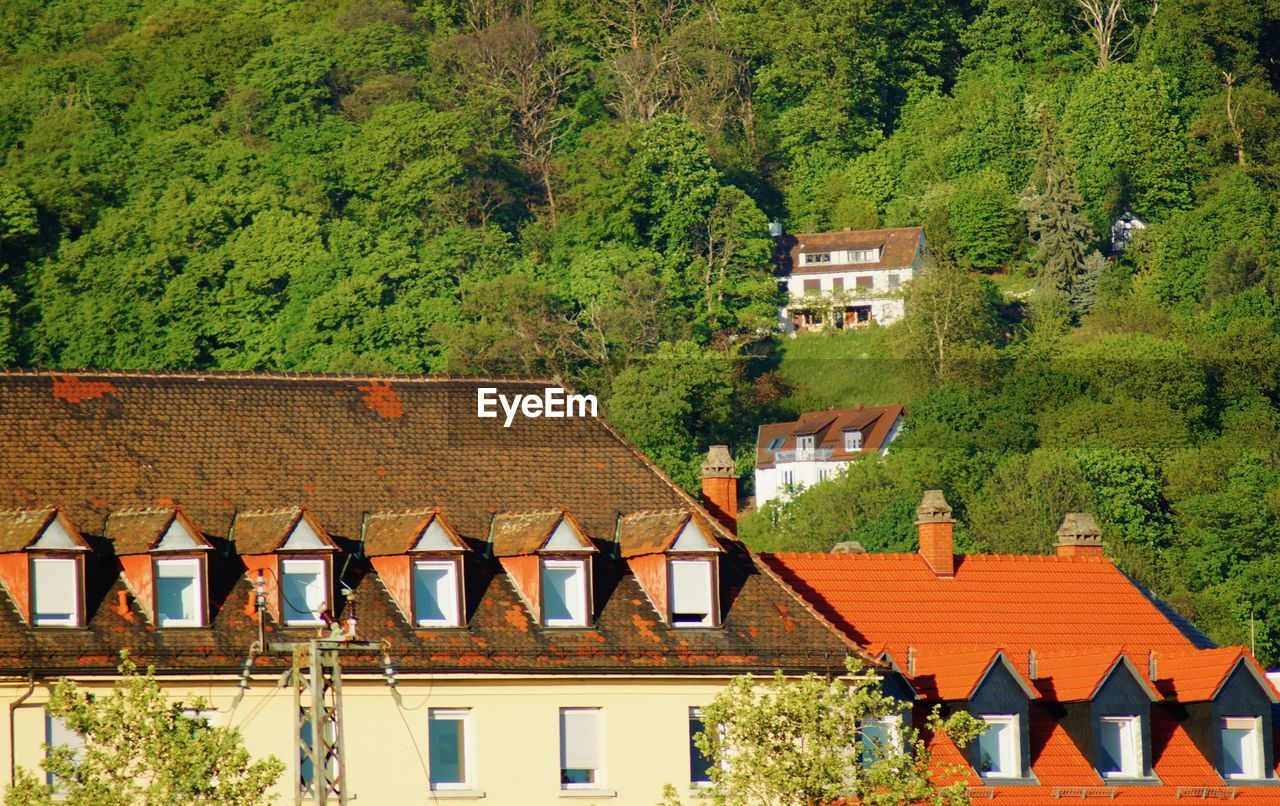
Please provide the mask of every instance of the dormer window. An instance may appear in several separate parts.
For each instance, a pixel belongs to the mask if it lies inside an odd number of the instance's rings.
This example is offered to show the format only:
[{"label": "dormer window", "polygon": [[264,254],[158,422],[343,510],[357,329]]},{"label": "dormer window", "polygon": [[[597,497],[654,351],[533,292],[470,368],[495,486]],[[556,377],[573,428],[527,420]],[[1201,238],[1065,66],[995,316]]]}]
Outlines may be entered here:
[{"label": "dormer window", "polygon": [[813,435],[797,436],[796,443],[797,460],[811,457],[814,450],[815,437]]},{"label": "dormer window", "polygon": [[111,541],[121,564],[124,580],[148,619],[161,628],[187,628],[208,626],[206,556],[213,548],[180,508],[170,506],[114,511],[108,518],[104,535]]},{"label": "dormer window", "polygon": [[1021,751],[1020,720],[1017,715],[982,715],[981,720],[986,723],[986,728],[977,740],[978,773],[985,778],[1018,778],[1022,776],[1020,755]]},{"label": "dormer window", "polygon": [[458,560],[450,559],[417,559],[413,563],[413,599],[414,623],[421,627],[459,627],[459,575]]},{"label": "dormer window", "polygon": [[831,252],[824,252],[820,253],[802,253],[803,265],[827,264],[831,263]]},{"label": "dormer window", "polygon": [[872,249],[856,250],[851,253],[851,262],[858,263],[875,262],[880,259],[880,251],[877,247]]},{"label": "dormer window", "polygon": [[1224,779],[1262,779],[1266,777],[1265,750],[1261,718],[1257,716],[1224,717],[1221,726],[1222,766],[1221,772]]},{"label": "dormer window", "polygon": [[854,430],[844,432],[844,450],[847,452],[855,452],[862,450],[862,435],[860,431]]},{"label": "dormer window", "polygon": [[324,623],[324,614],[330,610],[328,598],[329,583],[327,561],[321,558],[293,558],[280,560],[280,588],[284,623],[289,626],[301,626],[320,625]]},{"label": "dormer window", "polygon": [[588,591],[586,559],[543,559],[541,563],[541,583],[543,622],[546,627],[578,627],[587,625],[587,599]]},{"label": "dormer window", "polygon": [[898,755],[903,752],[902,733],[902,716],[898,714],[892,714],[874,719],[864,719],[860,727],[861,759],[864,767],[868,767],[879,761]]},{"label": "dormer window", "polygon": [[670,559],[672,623],[677,626],[713,626],[715,619],[715,609],[713,601],[714,581],[714,564],[712,559]]},{"label": "dormer window", "polygon": [[155,559],[155,587],[157,626],[162,627],[196,627],[203,626],[202,614],[204,597],[202,563],[197,557]]},{"label": "dormer window", "polygon": [[464,575],[464,556],[470,549],[437,508],[370,514],[362,528],[364,552],[409,623],[418,628],[451,628],[463,626],[465,622]]},{"label": "dormer window", "polygon": [[1098,726],[1098,769],[1103,776],[1109,778],[1143,778],[1143,760],[1141,718],[1137,716],[1105,716],[1100,718]]},{"label": "dormer window", "polygon": [[305,627],[323,625],[334,612],[333,589],[333,555],[339,548],[305,508],[296,507],[282,510],[245,512],[238,514],[232,530],[235,546],[250,576],[262,581],[270,614],[286,627]]},{"label": "dormer window", "polygon": [[35,626],[75,627],[81,624],[81,608],[80,562],[77,558],[65,557],[33,557],[31,561],[32,579],[32,621]]},{"label": "dormer window", "polygon": [[619,519],[618,538],[621,556],[626,559],[635,577],[665,623],[678,628],[717,627],[720,623],[719,558],[723,550],[712,536],[709,525],[700,515],[688,510],[671,509],[630,513]]}]

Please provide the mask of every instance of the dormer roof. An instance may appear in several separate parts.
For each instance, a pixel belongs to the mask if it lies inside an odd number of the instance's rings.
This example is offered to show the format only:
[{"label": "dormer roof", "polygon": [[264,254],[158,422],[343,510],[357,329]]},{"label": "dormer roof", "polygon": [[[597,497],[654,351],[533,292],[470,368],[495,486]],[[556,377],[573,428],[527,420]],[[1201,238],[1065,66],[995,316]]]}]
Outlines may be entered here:
[{"label": "dormer roof", "polygon": [[1245,647],[1225,647],[1172,654],[1158,653],[1156,657],[1156,687],[1164,695],[1182,702],[1207,702],[1215,700],[1233,672],[1241,665],[1256,680],[1273,704],[1280,704],[1280,695],[1256,661]]},{"label": "dormer roof", "polygon": [[550,551],[593,552],[597,550],[575,519],[567,510],[546,510],[518,513],[500,513],[494,516],[490,531],[490,543],[493,556],[501,558],[530,555]]},{"label": "dormer roof", "polygon": [[467,545],[448,522],[444,515],[437,508],[396,512],[378,513],[367,517],[364,530],[364,554],[371,557],[423,552],[460,552],[469,550]]},{"label": "dormer roof", "polygon": [[232,534],[237,553],[244,555],[260,555],[283,551],[336,551],[338,547],[305,507],[295,507],[286,509],[249,511],[237,513],[232,530]]},{"label": "dormer roof", "polygon": [[925,698],[949,701],[966,701],[972,699],[985,680],[997,666],[1004,667],[1031,700],[1037,700],[1040,695],[1028,679],[1010,660],[1003,650],[977,650],[951,653],[937,652],[920,654],[914,659],[914,674],[910,679],[917,691]]},{"label": "dormer roof", "polygon": [[119,510],[111,513],[108,517],[103,535],[112,541],[116,554],[120,556],[172,551],[207,551],[213,548],[179,507],[154,507]]},{"label": "dormer roof", "polygon": [[1103,686],[1121,666],[1129,672],[1152,701],[1158,701],[1162,698],[1154,685],[1145,673],[1122,651],[1107,650],[1092,652],[1036,656],[1036,676],[1033,682],[1039,693],[1047,699],[1059,702],[1083,702],[1093,700]]},{"label": "dormer roof", "polygon": [[723,552],[708,524],[690,510],[682,509],[636,511],[622,516],[619,520],[617,535],[620,556],[625,559],[670,551],[681,552]]},{"label": "dormer roof", "polygon": [[89,546],[77,529],[58,508],[43,508],[0,511],[0,553],[36,550],[74,551],[87,551]]}]

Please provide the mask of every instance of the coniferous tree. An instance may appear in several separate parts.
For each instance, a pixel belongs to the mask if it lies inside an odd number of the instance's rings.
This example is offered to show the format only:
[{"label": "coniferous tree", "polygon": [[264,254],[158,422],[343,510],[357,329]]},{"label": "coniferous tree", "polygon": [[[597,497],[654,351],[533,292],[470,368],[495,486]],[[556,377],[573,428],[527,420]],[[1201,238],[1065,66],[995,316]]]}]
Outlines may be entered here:
[{"label": "coniferous tree", "polygon": [[1080,273],[1076,278],[1072,286],[1070,301],[1071,311],[1077,318],[1089,312],[1095,305],[1097,301],[1100,280],[1109,267],[1108,261],[1098,250],[1094,250],[1085,259]]},{"label": "coniferous tree", "polygon": [[1035,170],[1021,200],[1021,205],[1028,218],[1029,234],[1038,246],[1040,286],[1042,290],[1070,294],[1074,282],[1084,267],[1086,245],[1092,236],[1087,220],[1080,211],[1083,205],[1047,113],[1042,112],[1040,120],[1041,130],[1041,143],[1037,153]]}]

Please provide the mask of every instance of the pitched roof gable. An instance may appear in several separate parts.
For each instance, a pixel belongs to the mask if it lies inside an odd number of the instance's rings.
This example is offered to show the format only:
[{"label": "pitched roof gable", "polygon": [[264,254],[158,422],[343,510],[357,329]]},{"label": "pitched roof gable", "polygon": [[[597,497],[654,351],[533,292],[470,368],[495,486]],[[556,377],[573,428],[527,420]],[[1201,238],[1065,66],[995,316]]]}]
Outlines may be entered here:
[{"label": "pitched roof gable", "polygon": [[1246,647],[1224,647],[1183,653],[1158,653],[1156,657],[1156,685],[1162,694],[1182,702],[1207,702],[1215,699],[1234,671],[1241,666],[1255,679],[1273,704],[1280,703],[1280,695]]},{"label": "pitched roof gable", "polygon": [[[859,407],[804,413],[795,421],[763,424],[758,427],[756,467],[761,468],[774,467],[777,451],[795,451],[798,436],[814,436],[814,449],[830,450],[830,461],[842,461],[880,451],[893,434],[894,425],[907,413],[901,405]],[[862,433],[861,449],[847,452],[843,434],[855,430]]]},{"label": "pitched roof gable", "polygon": [[1002,650],[984,650],[950,653],[944,652],[922,653],[915,658],[914,675],[909,678],[920,695],[926,698],[950,701],[965,701],[971,699],[994,669],[998,666],[1006,669],[1030,699],[1037,699],[1040,695],[1023,674],[1010,660]]},{"label": "pitched roof gable", "polygon": [[595,547],[572,515],[566,510],[549,510],[540,512],[500,513],[493,517],[490,534],[490,542],[492,557],[510,557],[532,555],[544,550],[562,550],[596,552]]},{"label": "pitched roof gable", "polygon": [[0,554],[28,550],[58,550],[81,551],[88,550],[88,545],[76,527],[57,507],[0,511]]},{"label": "pitched roof gable", "polygon": [[364,554],[370,557],[405,554],[412,552],[437,551],[466,551],[470,549],[448,522],[447,518],[437,509],[430,509],[380,513],[368,516],[363,532]]},{"label": "pitched roof gable", "polygon": [[304,507],[292,507],[284,509],[241,512],[237,514],[232,533],[237,553],[244,555],[262,555],[276,552],[297,550],[334,551],[337,546],[315,519]]},{"label": "pitched roof gable", "polygon": [[[778,274],[785,276],[789,274],[811,274],[834,271],[877,270],[911,267],[918,258],[924,233],[923,227],[902,227],[870,230],[848,230],[828,232],[788,234],[779,239],[774,248]],[[847,264],[803,264],[800,258],[801,253],[866,250],[881,249],[880,259],[874,262]]]},{"label": "pitched roof gable", "polygon": [[1123,651],[1104,650],[1095,652],[1072,654],[1038,655],[1036,661],[1036,676],[1033,682],[1037,690],[1047,699],[1059,702],[1081,702],[1093,700],[1098,691],[1118,670],[1123,669],[1135,679],[1153,702],[1162,698],[1148,677]]},{"label": "pitched roof gable", "polygon": [[712,531],[703,519],[687,509],[653,510],[628,513],[620,517],[617,532],[617,539],[620,556],[625,559],[670,551],[721,551]]},{"label": "pitched roof gable", "polygon": [[104,536],[112,541],[115,553],[119,556],[142,554],[154,551],[208,550],[212,547],[199,531],[178,507],[154,507],[114,511],[109,515],[104,530]]}]

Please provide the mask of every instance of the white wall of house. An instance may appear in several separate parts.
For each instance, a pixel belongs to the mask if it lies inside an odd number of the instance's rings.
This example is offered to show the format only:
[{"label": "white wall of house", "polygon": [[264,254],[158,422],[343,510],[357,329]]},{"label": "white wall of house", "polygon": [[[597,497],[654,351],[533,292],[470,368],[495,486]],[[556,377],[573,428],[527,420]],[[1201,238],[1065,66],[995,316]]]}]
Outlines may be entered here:
[{"label": "white wall of house", "polygon": [[[912,267],[893,269],[858,269],[855,264],[844,270],[831,271],[820,274],[794,274],[785,278],[786,291],[792,300],[801,300],[813,294],[812,290],[806,291],[806,281],[818,283],[817,294],[827,297],[837,291],[837,278],[841,285],[850,305],[869,305],[875,321],[883,325],[891,324],[901,318],[903,311],[903,304],[900,294],[901,286],[913,278],[914,271]],[[785,332],[791,332],[794,328],[788,307],[780,310],[780,320]],[[871,287],[858,288],[859,277],[865,283],[870,281]]]},{"label": "white wall of house", "polygon": [[757,468],[754,473],[756,506],[760,506],[774,499],[787,500],[798,492],[835,476],[854,459],[840,461],[805,461],[781,462],[770,468]]}]

